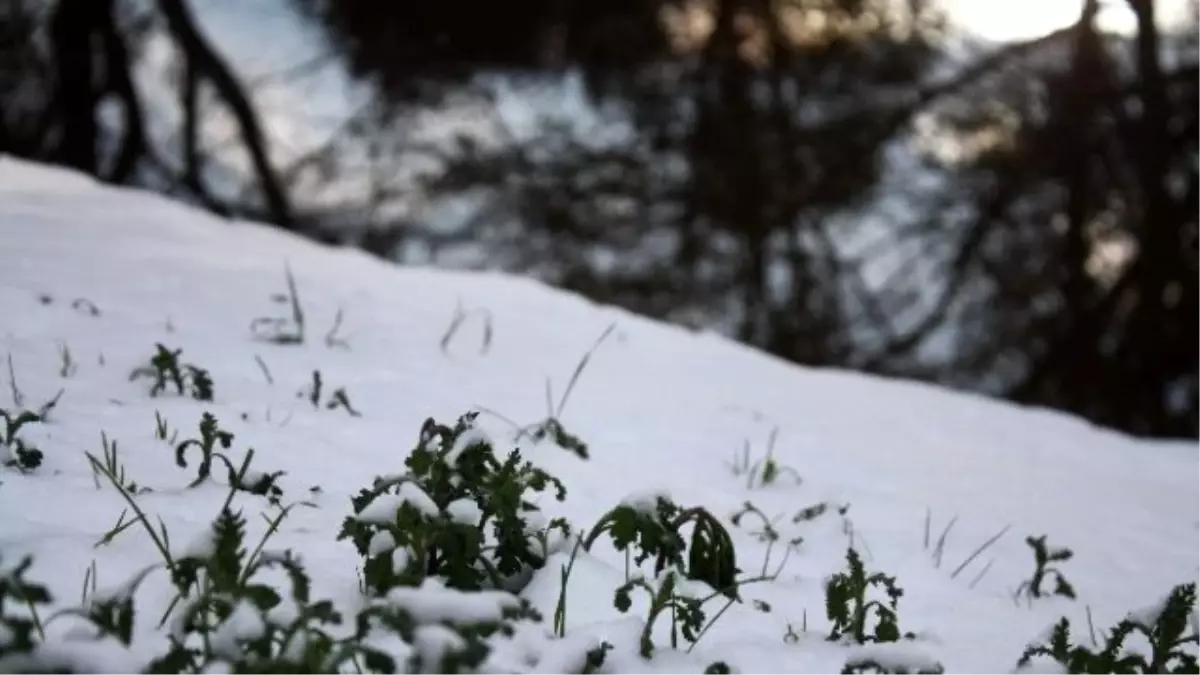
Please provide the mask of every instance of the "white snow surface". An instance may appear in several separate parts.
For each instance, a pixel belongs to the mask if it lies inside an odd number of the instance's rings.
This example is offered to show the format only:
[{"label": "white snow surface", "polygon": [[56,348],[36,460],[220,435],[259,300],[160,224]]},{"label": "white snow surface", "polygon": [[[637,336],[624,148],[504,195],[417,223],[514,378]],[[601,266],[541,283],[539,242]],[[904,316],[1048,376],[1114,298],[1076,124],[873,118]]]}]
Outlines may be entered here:
[{"label": "white snow surface", "polygon": [[[1198,468],[1196,443],[1138,441],[1057,412],[1025,408],[920,384],[791,365],[713,335],[668,326],[512,276],[397,267],[354,250],[330,249],[255,223],[227,222],[158,196],[106,187],[79,175],[0,157],[0,344],[28,408],[64,392],[46,424],[26,427],[21,437],[45,452],[43,467],[27,475],[0,467],[0,552],[7,568],[26,552],[36,556],[29,578],[47,585],[61,607],[77,603],[85,571],[94,560],[100,588],[116,587],[160,558],[150,538],[136,525],[105,545],[93,547],[128,505],[110,488],[96,489],[84,451],[100,456],[102,431],[117,442],[128,477],[151,490],[137,498],[152,520],[161,518],[174,542],[202,544],[226,491],[213,481],[187,490],[195,469],[176,468],[171,447],[153,433],[156,410],[187,439],[206,410],[236,435],[230,453],[236,463],[253,447],[257,471],[283,471],[284,502],[309,498],[317,507],[294,509],[269,547],[297,551],[313,578],[313,598],[330,598],[347,612],[362,604],[355,571],[361,562],[349,541],[334,541],[354,495],[376,476],[399,474],[427,416],[450,425],[463,413],[483,406],[523,425],[545,418],[545,377],[559,396],[582,355],[611,323],[617,330],[592,355],[561,417],[564,427],[589,443],[591,459],[516,435],[510,423],[483,413],[476,424],[503,454],[513,448],[566,484],[567,500],[537,499],[546,517],[565,516],[578,532],[630,495],[669,493],[682,506],[704,506],[730,528],[745,575],[757,576],[766,550],[752,517],[734,528],[727,518],[749,500],[773,519],[783,539],[771,552],[773,569],[788,539],[805,537],[777,580],[743,587],[745,603],[732,606],[691,652],[671,649],[665,620],[655,625],[655,656],[647,663],[636,652],[647,600],[637,592],[627,615],[613,608],[613,592],[624,580],[625,558],[605,539],[575,560],[567,591],[566,639],[550,630],[566,553],[556,552],[520,593],[547,619],[494,642],[493,668],[548,672],[582,664],[581,652],[609,640],[605,672],[698,672],[717,659],[742,672],[835,672],[861,649],[827,641],[823,580],[843,568],[848,539],[855,539],[868,569],[898,576],[900,629],[922,636],[911,648],[882,648],[876,655],[937,660],[950,672],[1011,672],[1024,648],[1064,614],[1086,633],[1085,605],[1100,629],[1159,599],[1175,584],[1196,580],[1198,563]],[[126,655],[111,644],[71,640],[45,647],[58,659],[114,670],[136,667],[163,652],[166,630],[155,626],[172,593],[160,572],[139,585],[135,647]],[[148,384],[128,377],[153,354],[155,342],[183,350],[183,360],[209,369],[215,383],[215,402],[148,394]],[[1015,603],[1010,596],[1034,565],[1025,535],[1042,535],[1076,554],[1060,567],[1081,598]],[[296,275],[309,335],[305,345],[274,345],[251,338],[252,318],[286,314],[270,297],[283,291],[285,261]],[[469,603],[432,583],[389,596],[437,619],[492,615],[505,602],[488,593]],[[804,478],[752,489],[728,467],[745,440],[760,457],[776,425],[775,459]],[[298,398],[318,368],[329,388],[344,387],[361,418]],[[491,347],[481,350],[482,321],[466,320],[444,353],[439,344],[458,306],[491,312]],[[266,499],[238,492],[253,543],[265,529]],[[940,569],[923,543],[927,509],[934,539],[955,515]],[[429,656],[449,643],[445,631],[429,628],[408,648]],[[791,514],[821,501],[850,509],[793,525]],[[1007,534],[955,577],[951,574],[979,545],[1008,524]],[[340,308],[348,349],[327,346],[324,337]],[[0,407],[14,408],[4,363]],[[229,628],[239,634],[257,627],[241,616]],[[69,350],[75,370],[62,377],[63,349]]]}]

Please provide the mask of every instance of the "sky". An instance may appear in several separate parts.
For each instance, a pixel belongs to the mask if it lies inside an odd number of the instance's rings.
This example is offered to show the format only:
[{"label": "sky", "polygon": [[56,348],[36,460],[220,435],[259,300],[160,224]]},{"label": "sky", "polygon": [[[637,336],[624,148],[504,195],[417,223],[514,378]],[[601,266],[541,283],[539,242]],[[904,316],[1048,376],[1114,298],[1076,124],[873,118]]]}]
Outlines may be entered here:
[{"label": "sky", "polygon": [[[966,29],[985,39],[996,42],[1023,40],[1047,33],[1070,24],[1078,18],[1082,3],[1078,0],[945,0],[952,18]],[[1127,31],[1133,27],[1133,16],[1124,0],[1108,0],[1102,3],[1102,11],[1099,20],[1102,27],[1116,31]],[[1179,0],[1169,0],[1160,4],[1167,6],[1184,4]]]}]

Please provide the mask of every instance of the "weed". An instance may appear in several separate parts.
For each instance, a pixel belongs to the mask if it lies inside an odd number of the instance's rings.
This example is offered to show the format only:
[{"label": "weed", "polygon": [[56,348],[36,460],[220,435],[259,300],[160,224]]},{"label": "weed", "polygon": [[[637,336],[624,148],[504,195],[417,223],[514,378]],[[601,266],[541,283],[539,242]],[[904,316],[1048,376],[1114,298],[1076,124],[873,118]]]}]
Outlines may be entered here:
[{"label": "weed", "polygon": [[576,537],[568,564],[561,566],[560,571],[560,590],[555,609],[553,630],[555,635],[560,638],[565,636],[566,624],[566,614],[567,608],[566,597],[568,581],[579,551],[583,542],[582,537]]},{"label": "weed", "polygon": [[507,422],[517,429],[515,440],[518,441],[527,436],[536,443],[549,439],[557,445],[574,453],[582,459],[588,459],[588,446],[581,438],[567,431],[560,420],[570,395],[594,353],[615,329],[616,325],[612,323],[600,336],[593,345],[581,358],[577,364],[558,403],[554,403],[553,386],[548,376],[545,380],[545,397],[547,416],[540,422],[522,427],[506,417],[490,410],[483,410]]},{"label": "weed", "polygon": [[343,321],[343,310],[340,306],[336,312],[332,326],[325,336],[324,341],[327,348],[334,348],[349,349],[349,344],[345,338],[338,335],[340,329]]},{"label": "weed", "polygon": [[1046,534],[1039,537],[1028,536],[1025,543],[1033,550],[1034,555],[1035,569],[1030,579],[1021,583],[1014,593],[1014,597],[1024,594],[1031,600],[1044,597],[1047,593],[1042,587],[1048,577],[1054,577],[1055,585],[1050,594],[1075,599],[1077,594],[1056,564],[1070,560],[1073,556],[1073,552],[1067,548],[1049,547],[1046,543]]},{"label": "weed", "polygon": [[31,411],[22,411],[14,413],[4,409],[0,409],[0,415],[3,419],[4,423],[3,433],[0,437],[0,449],[5,450],[3,465],[10,468],[14,468],[24,473],[37,469],[42,463],[43,453],[20,437],[19,432],[25,425],[45,422],[43,416]]},{"label": "weed", "polygon": [[[51,597],[47,589],[42,585],[30,582],[24,578],[34,560],[27,556],[14,566],[4,565],[0,558],[0,662],[14,661],[16,657],[31,655],[39,641],[44,638],[44,632],[37,615],[36,606],[50,604]],[[30,617],[18,616],[11,610],[14,603],[30,609]]]},{"label": "weed", "polygon": [[254,356],[256,362],[264,376],[264,377],[269,385],[274,385],[274,379],[267,365],[259,355]]},{"label": "weed", "polygon": [[[331,392],[324,404],[325,409],[333,410],[340,407],[353,417],[360,417],[361,413],[354,408],[344,387],[339,387]],[[297,396],[307,398],[314,408],[320,408],[324,384],[322,375],[319,370],[313,370],[311,382],[307,389],[299,391]]]},{"label": "weed", "polygon": [[[1011,525],[1006,525],[967,556],[951,573],[951,579],[956,578],[976,559],[997,542],[1011,529]],[[956,514],[947,523],[937,540],[932,555],[935,568],[940,569],[943,561],[947,542],[950,533],[959,518]],[[927,507],[924,522],[924,534],[923,545],[925,550],[929,551],[930,543],[932,511]],[[993,561],[989,561],[971,582],[970,587],[974,587],[986,574]]]},{"label": "weed", "polygon": [[289,265],[285,263],[284,269],[287,288],[287,293],[273,295],[271,299],[275,302],[288,304],[290,309],[290,317],[258,317],[251,322],[250,329],[255,338],[263,341],[281,345],[294,345],[303,344],[305,339],[305,316],[295,280]]},{"label": "weed", "polygon": [[149,488],[139,487],[135,481],[127,479],[124,466],[119,459],[119,452],[116,440],[110,440],[105,432],[101,432],[102,448],[102,461],[92,462],[93,456],[88,455],[93,474],[93,481],[97,489],[101,488],[100,481],[101,475],[111,476],[122,489],[134,495],[150,492]]},{"label": "weed", "polygon": [[156,343],[156,353],[151,357],[147,366],[138,367],[131,372],[129,379],[133,381],[144,378],[154,378],[149,394],[153,397],[165,392],[170,385],[178,395],[187,395],[198,401],[212,401],[214,384],[208,371],[193,364],[180,362],[182,349],[170,350],[160,343]]},{"label": "weed", "polygon": [[[1029,646],[1017,663],[1023,668],[1036,656],[1050,657],[1070,673],[1195,673],[1198,667],[1197,656],[1184,650],[1187,644],[1200,644],[1200,637],[1194,628],[1189,632],[1189,617],[1194,610],[1197,596],[1195,582],[1175,586],[1166,598],[1155,607],[1124,619],[1111,629],[1101,649],[1094,651],[1084,646],[1071,644],[1070,623],[1066,617],[1061,618],[1053,628],[1048,643]],[[1130,636],[1136,634],[1145,638],[1149,646],[1149,655],[1126,648],[1125,642]]]},{"label": "weed", "polygon": [[91,316],[96,317],[100,316],[101,312],[96,304],[87,298],[80,297],[75,299],[71,305],[72,309],[84,312]]},{"label": "weed", "polygon": [[631,592],[638,588],[646,592],[650,599],[650,605],[639,641],[639,650],[643,658],[649,659],[653,655],[654,646],[652,632],[655,622],[662,613],[669,610],[671,618],[671,648],[677,648],[677,635],[682,634],[683,638],[694,644],[699,638],[699,633],[705,621],[700,599],[676,592],[682,576],[678,568],[671,567],[664,570],[653,585],[641,576],[631,579],[617,589],[615,593],[614,605],[620,612],[627,612],[632,606]]},{"label": "weed", "polygon": [[24,406],[24,396],[18,384],[15,372],[11,352],[7,356],[7,366],[10,386],[10,390],[13,402],[16,407],[20,408]]},{"label": "weed", "polygon": [[774,449],[778,436],[779,429],[776,425],[769,434],[765,456],[752,461],[749,439],[744,441],[741,456],[736,456],[732,462],[726,464],[737,478],[745,475],[747,483],[746,488],[751,489],[758,487],[768,487],[776,483],[785,476],[790,478],[796,485],[800,485],[804,480],[794,468],[780,464],[774,456]]},{"label": "weed", "polygon": [[[761,576],[768,577],[768,570],[773,548],[783,538],[775,526],[779,520],[779,516],[771,520],[762,511],[749,502],[745,502],[742,509],[731,516],[731,523],[735,526],[740,526],[741,522],[745,517],[750,516],[758,520],[760,529],[751,533],[757,540],[767,545],[760,571]],[[803,537],[798,536],[786,541],[783,557],[775,570],[770,576],[775,579],[782,571],[791,553],[798,550],[803,541]]]},{"label": "weed", "polygon": [[284,472],[280,471],[263,473],[249,469],[254,453],[253,449],[248,450],[240,469],[236,468],[232,460],[219,450],[230,448],[234,437],[233,434],[220,428],[216,419],[211,413],[204,412],[199,425],[199,438],[186,439],[177,445],[175,449],[176,465],[182,468],[188,468],[185,456],[188,450],[194,447],[201,452],[201,460],[198,466],[196,478],[189,484],[189,488],[196,488],[211,476],[213,460],[219,460],[226,466],[229,484],[233,489],[265,496],[273,503],[278,503],[282,497],[282,491],[277,482]]},{"label": "weed", "polygon": [[77,371],[77,365],[74,361],[69,346],[63,341],[59,346],[60,363],[59,374],[61,378],[71,378]]},{"label": "weed", "polygon": [[[849,639],[858,644],[870,642],[895,642],[902,638],[898,627],[897,605],[904,591],[896,585],[896,579],[881,572],[867,575],[863,564],[856,550],[848,547],[846,557],[847,569],[830,577],[826,583],[826,614],[833,625],[827,639],[831,641]],[[868,591],[873,587],[879,587],[885,592],[886,600],[868,599]],[[876,619],[873,629],[867,630],[872,609]]]},{"label": "weed", "polygon": [[155,410],[155,438],[166,441],[170,446],[176,446],[179,433],[177,429],[171,429],[166,418],[162,416],[160,412]]},{"label": "weed", "polygon": [[486,354],[490,347],[493,333],[493,321],[491,312],[486,307],[468,311],[464,309],[460,300],[456,305],[452,318],[440,342],[440,348],[443,353],[448,353],[450,344],[455,334],[471,316],[480,316],[483,324],[483,334],[480,349],[480,354]]}]

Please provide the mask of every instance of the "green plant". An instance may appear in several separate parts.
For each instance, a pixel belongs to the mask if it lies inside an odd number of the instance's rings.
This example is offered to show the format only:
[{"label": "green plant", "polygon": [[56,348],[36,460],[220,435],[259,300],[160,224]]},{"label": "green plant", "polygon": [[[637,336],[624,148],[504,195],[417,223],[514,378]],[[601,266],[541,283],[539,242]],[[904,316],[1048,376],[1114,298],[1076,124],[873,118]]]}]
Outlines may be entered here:
[{"label": "green plant", "polygon": [[149,394],[153,397],[165,392],[170,385],[178,395],[187,395],[198,401],[212,401],[214,384],[208,371],[193,364],[180,362],[182,349],[169,349],[160,343],[156,343],[156,352],[150,359],[148,365],[136,368],[130,374],[130,381],[146,378],[154,378]]},{"label": "green plant", "polygon": [[190,438],[179,443],[175,449],[176,464],[181,468],[188,468],[185,456],[189,449],[195,448],[201,452],[201,460],[197,469],[197,478],[187,487],[192,488],[197,487],[210,477],[214,459],[219,460],[226,466],[229,484],[232,488],[267,497],[274,503],[278,503],[282,498],[282,490],[276,482],[285,473],[281,471],[266,473],[248,470],[254,454],[253,448],[248,450],[241,469],[236,468],[232,460],[219,450],[230,448],[234,437],[233,434],[220,428],[216,419],[211,413],[204,412],[199,425],[199,438]]},{"label": "green plant", "polygon": [[[0,557],[0,662],[10,661],[32,653],[40,638],[44,638],[44,632],[35,607],[51,603],[51,597],[47,589],[42,585],[27,581],[24,577],[34,561],[27,556],[14,566],[6,565]],[[21,616],[13,612],[13,605],[25,606],[29,611],[30,617]]]},{"label": "green plant", "polygon": [[[329,397],[324,404],[325,408],[331,410],[343,407],[352,417],[360,417],[361,413],[354,408],[344,387],[339,387],[331,392]],[[312,370],[312,380],[308,388],[299,392],[297,396],[307,398],[314,408],[320,408],[324,384],[322,376],[319,370]]]},{"label": "green plant", "polygon": [[582,459],[587,459],[589,450],[587,444],[578,436],[567,431],[561,421],[562,414],[574,388],[594,353],[615,329],[617,325],[611,324],[599,337],[589,350],[585,352],[577,364],[558,403],[554,404],[553,387],[550,377],[546,377],[544,390],[547,415],[542,421],[522,427],[504,416],[490,410],[483,410],[511,424],[517,431],[515,440],[519,441],[526,436],[539,443],[547,439],[559,446],[574,453]]},{"label": "green plant", "polygon": [[698,641],[700,632],[705,620],[705,615],[701,608],[702,599],[679,593],[677,588],[683,575],[676,567],[670,567],[662,573],[653,585],[641,576],[634,577],[616,589],[614,605],[620,612],[627,612],[632,605],[631,592],[635,589],[641,589],[649,595],[650,605],[639,641],[639,651],[643,658],[651,658],[654,648],[652,632],[656,619],[668,610],[671,617],[671,648],[677,648],[678,634],[693,644]]},{"label": "green plant", "polygon": [[166,418],[162,416],[160,412],[155,410],[155,438],[166,441],[172,446],[176,445],[179,433],[177,429],[171,429]]},{"label": "green plant", "polygon": [[289,264],[285,263],[284,269],[287,288],[286,294],[277,294],[272,296],[272,301],[289,305],[290,317],[258,317],[251,322],[250,329],[255,338],[263,341],[281,345],[294,345],[303,344],[305,339],[305,316],[296,283]]},{"label": "green plant", "polygon": [[[767,545],[760,571],[761,576],[768,576],[768,568],[774,546],[783,539],[781,534],[775,527],[780,517],[769,519],[765,513],[747,501],[742,508],[731,517],[731,523],[736,527],[741,525],[742,520],[748,516],[757,519],[760,525],[759,529],[751,533],[758,541]],[[804,541],[803,537],[797,536],[786,541],[783,557],[775,570],[770,576],[775,579],[782,571],[791,553],[797,550]]]},{"label": "green plant", "polygon": [[[847,549],[846,557],[847,569],[831,576],[826,583],[826,614],[832,625],[827,639],[831,641],[849,639],[858,644],[870,642],[895,642],[901,638],[897,617],[898,601],[904,591],[897,586],[895,577],[879,572],[868,575],[856,550],[852,547]],[[874,587],[882,588],[887,599],[868,599],[868,591]],[[868,627],[872,609],[877,620],[869,631]]]},{"label": "green plant", "polygon": [[19,432],[27,424],[41,423],[45,420],[40,414],[25,410],[15,413],[0,408],[0,416],[4,421],[3,435],[0,435],[0,449],[6,450],[3,465],[10,468],[14,468],[24,473],[38,468],[42,464],[43,453],[20,437]]},{"label": "green plant", "polygon": [[[1125,618],[1110,630],[1102,648],[1095,652],[1082,645],[1071,645],[1070,621],[1064,616],[1055,625],[1046,644],[1029,645],[1017,664],[1023,668],[1036,656],[1050,657],[1070,673],[1196,673],[1198,668],[1197,654],[1184,650],[1186,646],[1200,644],[1200,636],[1193,627],[1189,632],[1189,618],[1194,611],[1197,597],[1196,583],[1176,585],[1164,600],[1152,609]],[[1125,644],[1130,635],[1141,635],[1148,642],[1149,655],[1130,650]]]},{"label": "green plant", "polygon": [[[350,539],[364,560],[363,572],[365,587],[376,596],[398,586],[417,586],[429,577],[443,577],[448,587],[463,590],[505,587],[524,572],[542,567],[549,552],[527,525],[538,513],[538,508],[524,497],[527,492],[540,493],[552,488],[558,501],[565,499],[566,491],[560,480],[524,460],[515,448],[501,461],[488,438],[474,426],[477,413],[467,413],[452,428],[426,419],[415,448],[405,462],[406,472],[400,476],[376,478],[371,488],[360,491],[352,500],[354,514],[345,519],[338,539]],[[566,535],[570,531],[565,521],[554,519],[548,526]]]},{"label": "green plant", "polygon": [[1056,583],[1050,594],[1075,599],[1076,593],[1059,568],[1052,563],[1060,563],[1070,560],[1073,556],[1073,552],[1067,548],[1049,547],[1046,543],[1046,534],[1039,537],[1028,536],[1025,541],[1034,553],[1035,569],[1030,579],[1021,583],[1015,592],[1014,597],[1024,593],[1031,599],[1043,597],[1046,593],[1042,586],[1047,577],[1053,577]]},{"label": "green plant", "polygon": [[93,472],[93,481],[97,489],[101,487],[99,479],[103,473],[112,476],[121,486],[125,490],[132,494],[138,494],[151,491],[149,488],[139,487],[135,481],[127,479],[124,465],[120,462],[117,442],[109,439],[105,432],[101,432],[103,458],[102,461],[94,462],[89,461]]},{"label": "green plant", "polygon": [[565,636],[567,603],[566,593],[570,575],[582,544],[582,537],[576,537],[568,563],[560,567],[560,590],[555,609],[553,630],[555,635],[560,638]]},{"label": "green plant", "polygon": [[[652,503],[642,499],[637,503],[622,503],[601,517],[584,540],[583,548],[589,551],[596,540],[607,532],[618,551],[629,553],[631,547],[637,550],[634,561],[639,565],[651,557],[655,558],[654,570],[656,575],[669,568],[682,568],[687,579],[702,581],[731,599],[738,599],[736,576],[741,570],[736,565],[736,552],[729,533],[716,517],[702,507],[682,508],[665,496],[655,496]],[[692,526],[690,541],[685,541],[681,531],[688,525]]]}]

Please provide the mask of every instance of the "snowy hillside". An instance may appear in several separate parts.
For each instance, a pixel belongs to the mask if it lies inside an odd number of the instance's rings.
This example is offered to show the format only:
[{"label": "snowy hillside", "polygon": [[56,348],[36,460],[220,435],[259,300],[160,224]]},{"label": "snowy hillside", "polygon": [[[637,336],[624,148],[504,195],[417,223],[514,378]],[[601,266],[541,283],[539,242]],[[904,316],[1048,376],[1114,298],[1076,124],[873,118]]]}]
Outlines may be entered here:
[{"label": "snowy hillside", "polygon": [[[491,672],[583,672],[586,654],[605,655],[598,672],[699,672],[718,661],[739,672],[832,672],[864,654],[892,667],[1010,673],[1029,642],[1042,640],[1059,617],[1070,618],[1073,641],[1092,649],[1088,615],[1098,634],[1198,577],[1197,445],[1139,442],[1057,413],[1021,408],[921,385],[788,365],[722,339],[659,324],[515,277],[397,268],[351,250],[331,250],[254,224],[230,224],[155,196],[107,188],[76,175],[0,157],[0,401],[11,417],[60,397],[45,417],[0,438],[0,596],[0,671],[58,663],[84,670],[220,670],[260,649],[311,664],[327,665],[318,633],[271,633],[272,624],[318,625],[292,602],[288,577],[274,567],[248,580],[235,572],[210,527],[229,495],[246,520],[248,556],[278,514],[268,476],[277,471],[282,504],[310,501],[289,511],[263,550],[298,554],[311,578],[311,600],[331,599],[344,621],[323,628],[335,641],[353,635],[360,610],[379,617],[363,640],[407,666],[444,673],[458,657]],[[637,568],[604,532],[586,550],[547,526],[559,516],[583,532],[620,504],[615,531],[659,532],[655,494],[683,507],[703,507],[704,533],[727,531],[737,555],[740,603],[717,593],[701,606],[706,627],[695,647],[682,633],[672,650],[671,620],[685,624],[695,596],[714,593],[703,581],[680,580],[649,632],[651,659],[643,662],[640,634],[651,611],[646,590],[634,587],[628,612],[614,598]],[[894,614],[902,640],[870,648],[831,636],[826,580],[846,569],[851,544],[870,573],[886,572],[903,591]],[[514,480],[484,463],[488,440],[501,462],[512,449],[563,483],[565,500],[554,499],[554,486],[525,494],[541,513],[518,512]],[[211,445],[239,470],[249,448],[255,453],[242,490],[231,490],[223,459],[193,488],[203,452],[193,444],[177,467],[175,447],[199,433],[204,412],[233,437]],[[71,615],[47,621],[58,608],[84,605],[95,614],[127,597],[136,609],[129,648]],[[488,585],[485,560],[507,570],[499,551],[526,556],[502,582],[544,618],[505,620],[513,634],[489,633],[500,614],[520,607],[508,593],[441,589]],[[1036,599],[1023,587],[1036,570],[1028,536],[1043,536],[1050,551],[1066,547],[1074,557],[1050,564],[1073,586],[1077,600],[1052,595],[1058,577],[1048,573]],[[45,585],[55,601],[38,608],[38,627],[21,630],[28,606],[4,579],[26,553],[34,556],[25,580]],[[154,396],[153,358],[158,344],[179,352],[183,393],[168,379]],[[450,427],[467,411],[484,409],[472,427],[445,439],[432,434],[408,467],[427,417]],[[686,575],[728,579],[728,570],[692,554],[689,525],[680,562]],[[351,502],[375,477],[416,476],[359,507]],[[288,344],[294,330],[285,266],[292,271],[304,322],[302,343]],[[554,442],[548,415],[587,444],[587,458]],[[767,543],[755,515],[730,520],[748,501],[773,522],[780,541]],[[671,591],[669,572],[656,575],[653,555],[640,567],[649,588]],[[494,534],[492,510],[523,519],[530,538],[510,526]],[[556,409],[582,357],[591,354],[561,409],[547,412],[547,380]],[[175,574],[147,567],[165,561],[148,529],[168,547]],[[284,600],[262,615],[253,604],[277,601],[255,583],[273,584]],[[485,551],[468,556],[481,518],[487,518]],[[206,630],[201,596],[223,620]],[[872,608],[864,632],[887,638]],[[22,655],[13,647],[23,634],[41,646]],[[629,546],[631,555],[666,540],[652,537]],[[367,553],[339,533],[347,524]],[[778,471],[762,480],[768,451]],[[341,670],[380,665],[361,657]],[[888,600],[880,584],[865,599]],[[560,604],[563,569],[574,558]],[[196,650],[172,649],[171,635]]]}]

